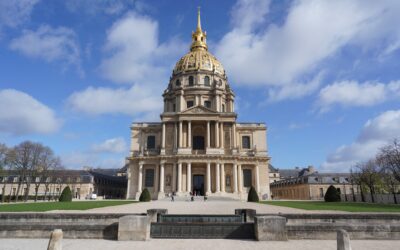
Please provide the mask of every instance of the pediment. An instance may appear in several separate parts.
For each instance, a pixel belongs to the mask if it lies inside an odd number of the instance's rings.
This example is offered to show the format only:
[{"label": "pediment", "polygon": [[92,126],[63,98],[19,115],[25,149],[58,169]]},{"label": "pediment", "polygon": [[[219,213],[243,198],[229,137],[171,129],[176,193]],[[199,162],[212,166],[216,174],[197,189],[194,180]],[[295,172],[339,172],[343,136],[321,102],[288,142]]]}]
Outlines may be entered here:
[{"label": "pediment", "polygon": [[203,106],[194,106],[180,113],[185,114],[216,114],[217,112]]}]

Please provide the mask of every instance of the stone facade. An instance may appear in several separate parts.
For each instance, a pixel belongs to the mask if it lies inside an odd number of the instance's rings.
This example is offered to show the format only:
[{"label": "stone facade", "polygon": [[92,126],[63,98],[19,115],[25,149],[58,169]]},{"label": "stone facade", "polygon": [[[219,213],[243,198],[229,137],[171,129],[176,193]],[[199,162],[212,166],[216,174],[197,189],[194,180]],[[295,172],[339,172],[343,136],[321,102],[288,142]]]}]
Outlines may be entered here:
[{"label": "stone facade", "polygon": [[342,195],[352,195],[359,194],[359,191],[356,185],[352,185],[351,180],[350,174],[346,173],[327,173],[321,174],[316,172],[311,174],[294,178],[290,178],[275,182],[271,184],[271,193],[274,199],[308,200],[323,200],[326,192],[330,185],[332,185],[336,188],[339,189]]},{"label": "stone facade", "polygon": [[161,115],[161,123],[133,123],[131,130],[131,150],[127,160],[128,190],[127,199],[137,199],[144,188],[149,189],[153,199],[163,198],[168,194],[175,193],[179,196],[191,193],[215,196],[226,196],[238,199],[245,199],[250,186],[254,186],[262,199],[269,199],[269,183],[268,166],[270,158],[267,151],[266,126],[262,123],[237,123],[237,116],[234,103],[235,96],[228,82],[227,77],[221,63],[208,51],[206,40],[206,33],[201,30],[200,17],[198,15],[198,25],[196,31],[192,35],[191,51],[180,59],[174,69],[168,86],[163,95],[164,101],[164,110]]}]

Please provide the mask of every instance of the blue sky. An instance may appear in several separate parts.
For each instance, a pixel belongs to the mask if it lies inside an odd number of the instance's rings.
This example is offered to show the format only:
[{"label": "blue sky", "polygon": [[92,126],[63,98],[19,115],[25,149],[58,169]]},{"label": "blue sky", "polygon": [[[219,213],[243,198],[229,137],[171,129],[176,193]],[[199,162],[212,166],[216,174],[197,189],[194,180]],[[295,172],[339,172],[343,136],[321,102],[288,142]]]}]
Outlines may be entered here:
[{"label": "blue sky", "polygon": [[381,146],[400,135],[400,28],[400,1],[375,1],[371,0],[337,1],[272,1],[264,0],[210,1],[164,0],[160,1],[128,0],[74,0],[66,1],[24,0],[16,1],[0,0],[0,141],[12,146],[24,140],[37,141],[49,146],[61,157],[66,168],[79,168],[86,165],[97,167],[121,167],[129,150],[130,124],[134,121],[158,121],[162,106],[161,93],[166,87],[176,61],[189,50],[191,33],[195,28],[197,6],[202,6],[202,28],[207,31],[209,49],[222,63],[227,71],[228,79],[235,92],[239,121],[265,122],[268,127],[268,143],[273,165],[280,168],[313,165],[323,171],[346,171],[354,164],[372,157]]}]

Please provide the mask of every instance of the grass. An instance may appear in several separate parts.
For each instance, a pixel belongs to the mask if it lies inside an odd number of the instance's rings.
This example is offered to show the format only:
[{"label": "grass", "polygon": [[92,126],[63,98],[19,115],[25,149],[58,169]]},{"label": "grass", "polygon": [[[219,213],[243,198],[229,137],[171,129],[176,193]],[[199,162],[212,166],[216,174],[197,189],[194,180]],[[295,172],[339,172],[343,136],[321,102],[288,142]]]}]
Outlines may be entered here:
[{"label": "grass", "polygon": [[133,203],[136,201],[116,200],[108,200],[104,201],[84,201],[62,202],[41,202],[33,203],[0,204],[0,212],[42,212],[54,210],[86,210],[94,208],[113,206]]},{"label": "grass", "polygon": [[280,206],[288,207],[307,210],[332,210],[336,211],[357,212],[400,212],[400,205],[388,204],[379,204],[365,203],[343,202],[335,202],[313,201],[265,201],[260,203],[266,204]]}]

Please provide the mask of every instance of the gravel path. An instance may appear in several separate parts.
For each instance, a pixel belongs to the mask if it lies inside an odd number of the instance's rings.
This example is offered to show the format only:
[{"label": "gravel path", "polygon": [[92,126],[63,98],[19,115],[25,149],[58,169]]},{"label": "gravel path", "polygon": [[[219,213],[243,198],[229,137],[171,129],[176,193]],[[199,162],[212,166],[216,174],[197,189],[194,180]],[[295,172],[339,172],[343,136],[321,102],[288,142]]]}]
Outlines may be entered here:
[{"label": "gravel path", "polygon": [[[100,249],[109,250],[115,249],[118,250],[144,249],[149,250],[155,249],[172,250],[185,250],[192,249],[197,250],[204,249],[233,250],[262,250],[268,249],[291,250],[336,250],[336,241],[332,240],[296,240],[285,242],[264,242],[237,240],[230,240],[214,239],[210,240],[192,239],[154,239],[144,242],[128,242],[101,240],[77,240],[63,239],[63,250],[77,250],[75,249],[96,250]],[[0,239],[0,250],[42,250],[47,248],[48,239]],[[400,245],[400,241],[396,241],[356,240],[352,240],[351,245],[353,250],[366,250],[389,249],[397,249]]]}]

